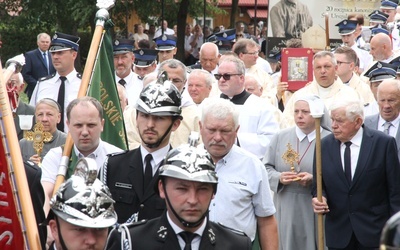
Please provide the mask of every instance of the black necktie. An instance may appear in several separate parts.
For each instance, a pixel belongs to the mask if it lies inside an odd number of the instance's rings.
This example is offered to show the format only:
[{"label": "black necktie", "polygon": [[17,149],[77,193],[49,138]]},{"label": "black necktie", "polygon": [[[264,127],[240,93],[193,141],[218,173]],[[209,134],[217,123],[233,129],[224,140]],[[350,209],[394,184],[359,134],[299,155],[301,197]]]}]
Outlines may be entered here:
[{"label": "black necktie", "polygon": [[65,92],[65,82],[67,78],[64,76],[60,76],[61,83],[58,94],[57,102],[59,103],[61,110],[61,119],[57,126],[58,130],[63,131],[64,131],[64,110]]},{"label": "black necktie", "polygon": [[351,167],[351,158],[350,147],[352,143],[349,141],[347,142],[345,142],[346,148],[345,147],[344,157],[345,175],[348,182],[350,184],[352,180]]},{"label": "black necktie", "polygon": [[145,167],[144,180],[143,185],[144,183],[143,190],[145,190],[147,188],[151,181],[153,175],[152,174],[152,166],[151,164],[152,156],[151,154],[147,154],[145,158]]},{"label": "black necktie", "polygon": [[47,57],[45,52],[43,52],[43,57],[45,64],[45,65],[47,69],[47,73],[49,74],[49,67]]},{"label": "black necktie", "polygon": [[126,81],[123,79],[121,79],[118,81],[120,85],[121,84],[124,88],[126,84]]},{"label": "black necktie", "polygon": [[194,233],[192,233],[187,231],[183,231],[179,233],[179,234],[185,242],[185,245],[184,250],[192,250],[191,243],[194,238],[195,238],[196,234]]}]

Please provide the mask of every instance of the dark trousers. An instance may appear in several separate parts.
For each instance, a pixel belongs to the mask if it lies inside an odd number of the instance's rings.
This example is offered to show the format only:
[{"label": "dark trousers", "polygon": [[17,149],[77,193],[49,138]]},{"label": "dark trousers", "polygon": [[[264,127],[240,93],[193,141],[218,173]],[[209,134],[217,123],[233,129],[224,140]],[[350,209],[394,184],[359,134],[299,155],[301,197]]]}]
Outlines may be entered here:
[{"label": "dark trousers", "polygon": [[354,233],[353,233],[349,243],[345,248],[329,248],[329,250],[377,250],[380,248],[378,247],[367,247],[362,245],[357,239]]}]

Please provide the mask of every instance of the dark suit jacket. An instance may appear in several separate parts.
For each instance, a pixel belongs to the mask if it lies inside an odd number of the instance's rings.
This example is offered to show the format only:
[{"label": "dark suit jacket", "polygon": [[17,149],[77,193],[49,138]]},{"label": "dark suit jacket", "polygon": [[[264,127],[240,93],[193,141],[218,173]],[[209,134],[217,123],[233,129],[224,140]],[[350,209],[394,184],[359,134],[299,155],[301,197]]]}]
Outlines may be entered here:
[{"label": "dark suit jacket", "polygon": [[[17,107],[15,116],[14,117],[14,122],[18,138],[18,140],[21,140],[23,137],[23,132],[20,127],[20,122],[18,114],[19,115],[34,115],[35,113],[35,107],[32,106],[21,101],[19,101],[18,107]],[[35,123],[35,119],[33,116],[32,127]]]},{"label": "dark suit jacket", "polygon": [[143,191],[143,165],[140,147],[131,151],[127,151],[123,153],[110,155],[106,167],[107,179],[105,180],[111,192],[112,196],[116,203],[113,205],[118,216],[118,223],[124,223],[135,213],[139,211],[138,220],[149,219],[159,217],[165,211],[166,207],[164,200],[160,198],[158,194],[155,193],[155,187],[158,177],[158,170],[154,175],[152,180],[147,189]]},{"label": "dark suit jacket", "polygon": [[[169,223],[167,219],[166,212],[161,217],[148,221],[129,226],[129,232],[131,240],[132,249],[139,250],[179,250],[181,249],[176,235]],[[234,250],[238,249],[242,250],[251,249],[251,240],[243,233],[235,233],[228,229],[221,226],[221,225],[208,221],[200,242],[199,250],[208,250],[212,249],[227,250]],[[113,230],[108,240],[106,249],[111,250],[121,250],[121,235],[117,230]]]},{"label": "dark suit jacket", "polygon": [[53,65],[50,53],[47,53],[48,57],[49,67],[49,73],[45,64],[42,53],[39,49],[36,49],[25,53],[25,64],[23,68],[22,73],[24,80],[27,84],[25,91],[30,99],[37,82],[41,78],[48,75],[55,73],[55,69]]},{"label": "dark suit jacket", "polygon": [[[379,243],[381,231],[386,221],[400,209],[400,165],[397,156],[397,150],[394,138],[388,136],[381,132],[372,130],[364,126],[362,142],[356,170],[351,184],[349,185],[346,179],[341,161],[340,148],[340,142],[334,138],[333,134],[327,136],[321,140],[323,191],[327,200],[330,211],[326,214],[325,219],[326,245],[333,248],[344,248],[349,242],[353,232],[361,244],[368,247],[374,247],[379,248]],[[315,197],[316,191],[316,185],[314,177],[313,187],[313,194]],[[314,160],[314,175],[315,177],[315,162]]]},{"label": "dark suit jacket", "polygon": [[[368,116],[365,118],[364,123],[365,126],[371,129],[378,130],[379,114],[375,114],[377,115]],[[397,153],[399,160],[400,158],[400,127],[399,127],[395,138],[397,146]]]},{"label": "dark suit jacket", "polygon": [[198,63],[189,66],[190,69],[202,69],[202,67],[200,63],[201,62],[196,62]]},{"label": "dark suit jacket", "polygon": [[31,162],[24,162],[25,169],[33,207],[35,215],[36,222],[38,225],[38,230],[41,242],[42,249],[45,249],[46,242],[47,236],[46,219],[45,214],[43,210],[43,207],[45,199],[44,192],[41,183],[41,178],[42,172],[40,168],[35,164]]}]

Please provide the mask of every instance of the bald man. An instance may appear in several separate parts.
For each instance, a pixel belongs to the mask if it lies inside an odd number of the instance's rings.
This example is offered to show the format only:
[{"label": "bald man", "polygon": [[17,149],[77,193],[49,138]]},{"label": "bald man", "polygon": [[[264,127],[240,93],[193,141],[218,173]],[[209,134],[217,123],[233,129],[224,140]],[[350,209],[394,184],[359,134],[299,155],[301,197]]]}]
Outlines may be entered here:
[{"label": "bald man", "polygon": [[205,42],[200,48],[199,54],[199,58],[200,64],[196,64],[191,66],[192,69],[202,69],[207,71],[211,73],[212,74],[217,74],[218,70],[218,63],[220,56],[218,48],[216,44],[209,42]]},{"label": "bald man", "polygon": [[370,42],[370,53],[372,56],[374,61],[382,61],[388,63],[395,58],[395,56],[392,49],[392,45],[391,40],[389,36],[383,33],[379,33],[372,37],[372,38]]},{"label": "bald man", "polygon": [[246,74],[245,77],[245,87],[246,91],[255,95],[261,97],[263,90],[263,88],[260,83],[258,79],[254,76],[250,74]]},{"label": "bald man", "polygon": [[[365,118],[364,125],[370,128],[381,131],[395,138],[397,145],[397,154],[400,159],[400,124],[399,120],[400,108],[400,81],[393,79],[391,80],[386,80],[382,81],[378,87],[377,94],[377,99],[379,107],[379,114],[368,116]],[[385,123],[390,124],[385,127]]]},{"label": "bald man", "polygon": [[220,92],[218,87],[218,83],[214,77],[215,76],[213,75],[218,73],[218,64],[220,57],[219,50],[216,44],[209,42],[205,42],[200,48],[199,54],[199,58],[200,64],[196,64],[190,67],[193,69],[202,69],[210,73],[211,74],[213,79],[211,92],[209,95],[210,97],[215,96],[219,96],[221,92]]}]

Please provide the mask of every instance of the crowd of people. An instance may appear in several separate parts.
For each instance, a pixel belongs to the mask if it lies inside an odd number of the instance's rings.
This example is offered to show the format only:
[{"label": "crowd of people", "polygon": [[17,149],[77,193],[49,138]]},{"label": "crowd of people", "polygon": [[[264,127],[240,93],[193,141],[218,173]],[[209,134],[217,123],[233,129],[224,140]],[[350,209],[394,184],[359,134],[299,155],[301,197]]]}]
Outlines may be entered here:
[{"label": "crowd of people", "polygon": [[[115,85],[119,93],[128,143],[128,151],[100,139],[104,124],[104,111],[100,101],[90,97],[76,98],[82,76],[73,68],[79,47],[79,37],[58,32],[51,38],[46,32],[37,36],[38,49],[25,53],[27,63],[22,72],[12,75],[7,86],[23,158],[29,168],[41,173],[41,188],[31,191],[43,249],[77,249],[84,247],[95,249],[256,249],[270,250],[318,249],[317,216],[324,215],[325,249],[379,249],[382,230],[390,217],[400,211],[400,128],[400,54],[389,32],[373,32],[369,52],[359,41],[361,22],[352,20],[355,14],[337,24],[344,45],[332,51],[314,51],[312,66],[314,80],[297,91],[289,91],[290,82],[281,82],[281,71],[288,69],[280,63],[281,53],[276,48],[263,54],[263,27],[253,23],[246,26],[240,22],[233,30],[220,27],[211,34],[203,34],[203,26],[186,24],[184,61],[175,60],[177,36],[164,19],[160,28],[152,27],[146,33],[141,23],[130,38],[114,38],[113,47],[115,82],[104,83]],[[65,182],[55,191],[55,183],[67,133],[71,135],[74,144],[69,162]],[[41,124],[43,132],[49,135],[40,152],[34,150],[33,141],[23,137],[24,123]],[[322,199],[317,199],[316,167],[316,138],[321,135],[322,181]],[[393,1],[383,1],[381,9],[371,13],[371,19],[381,11],[390,12],[394,6]],[[294,37],[285,44],[291,48],[303,47],[300,39]],[[388,246],[399,247],[400,243],[392,237],[382,237]],[[30,104],[22,102],[19,97],[24,89]]]}]

